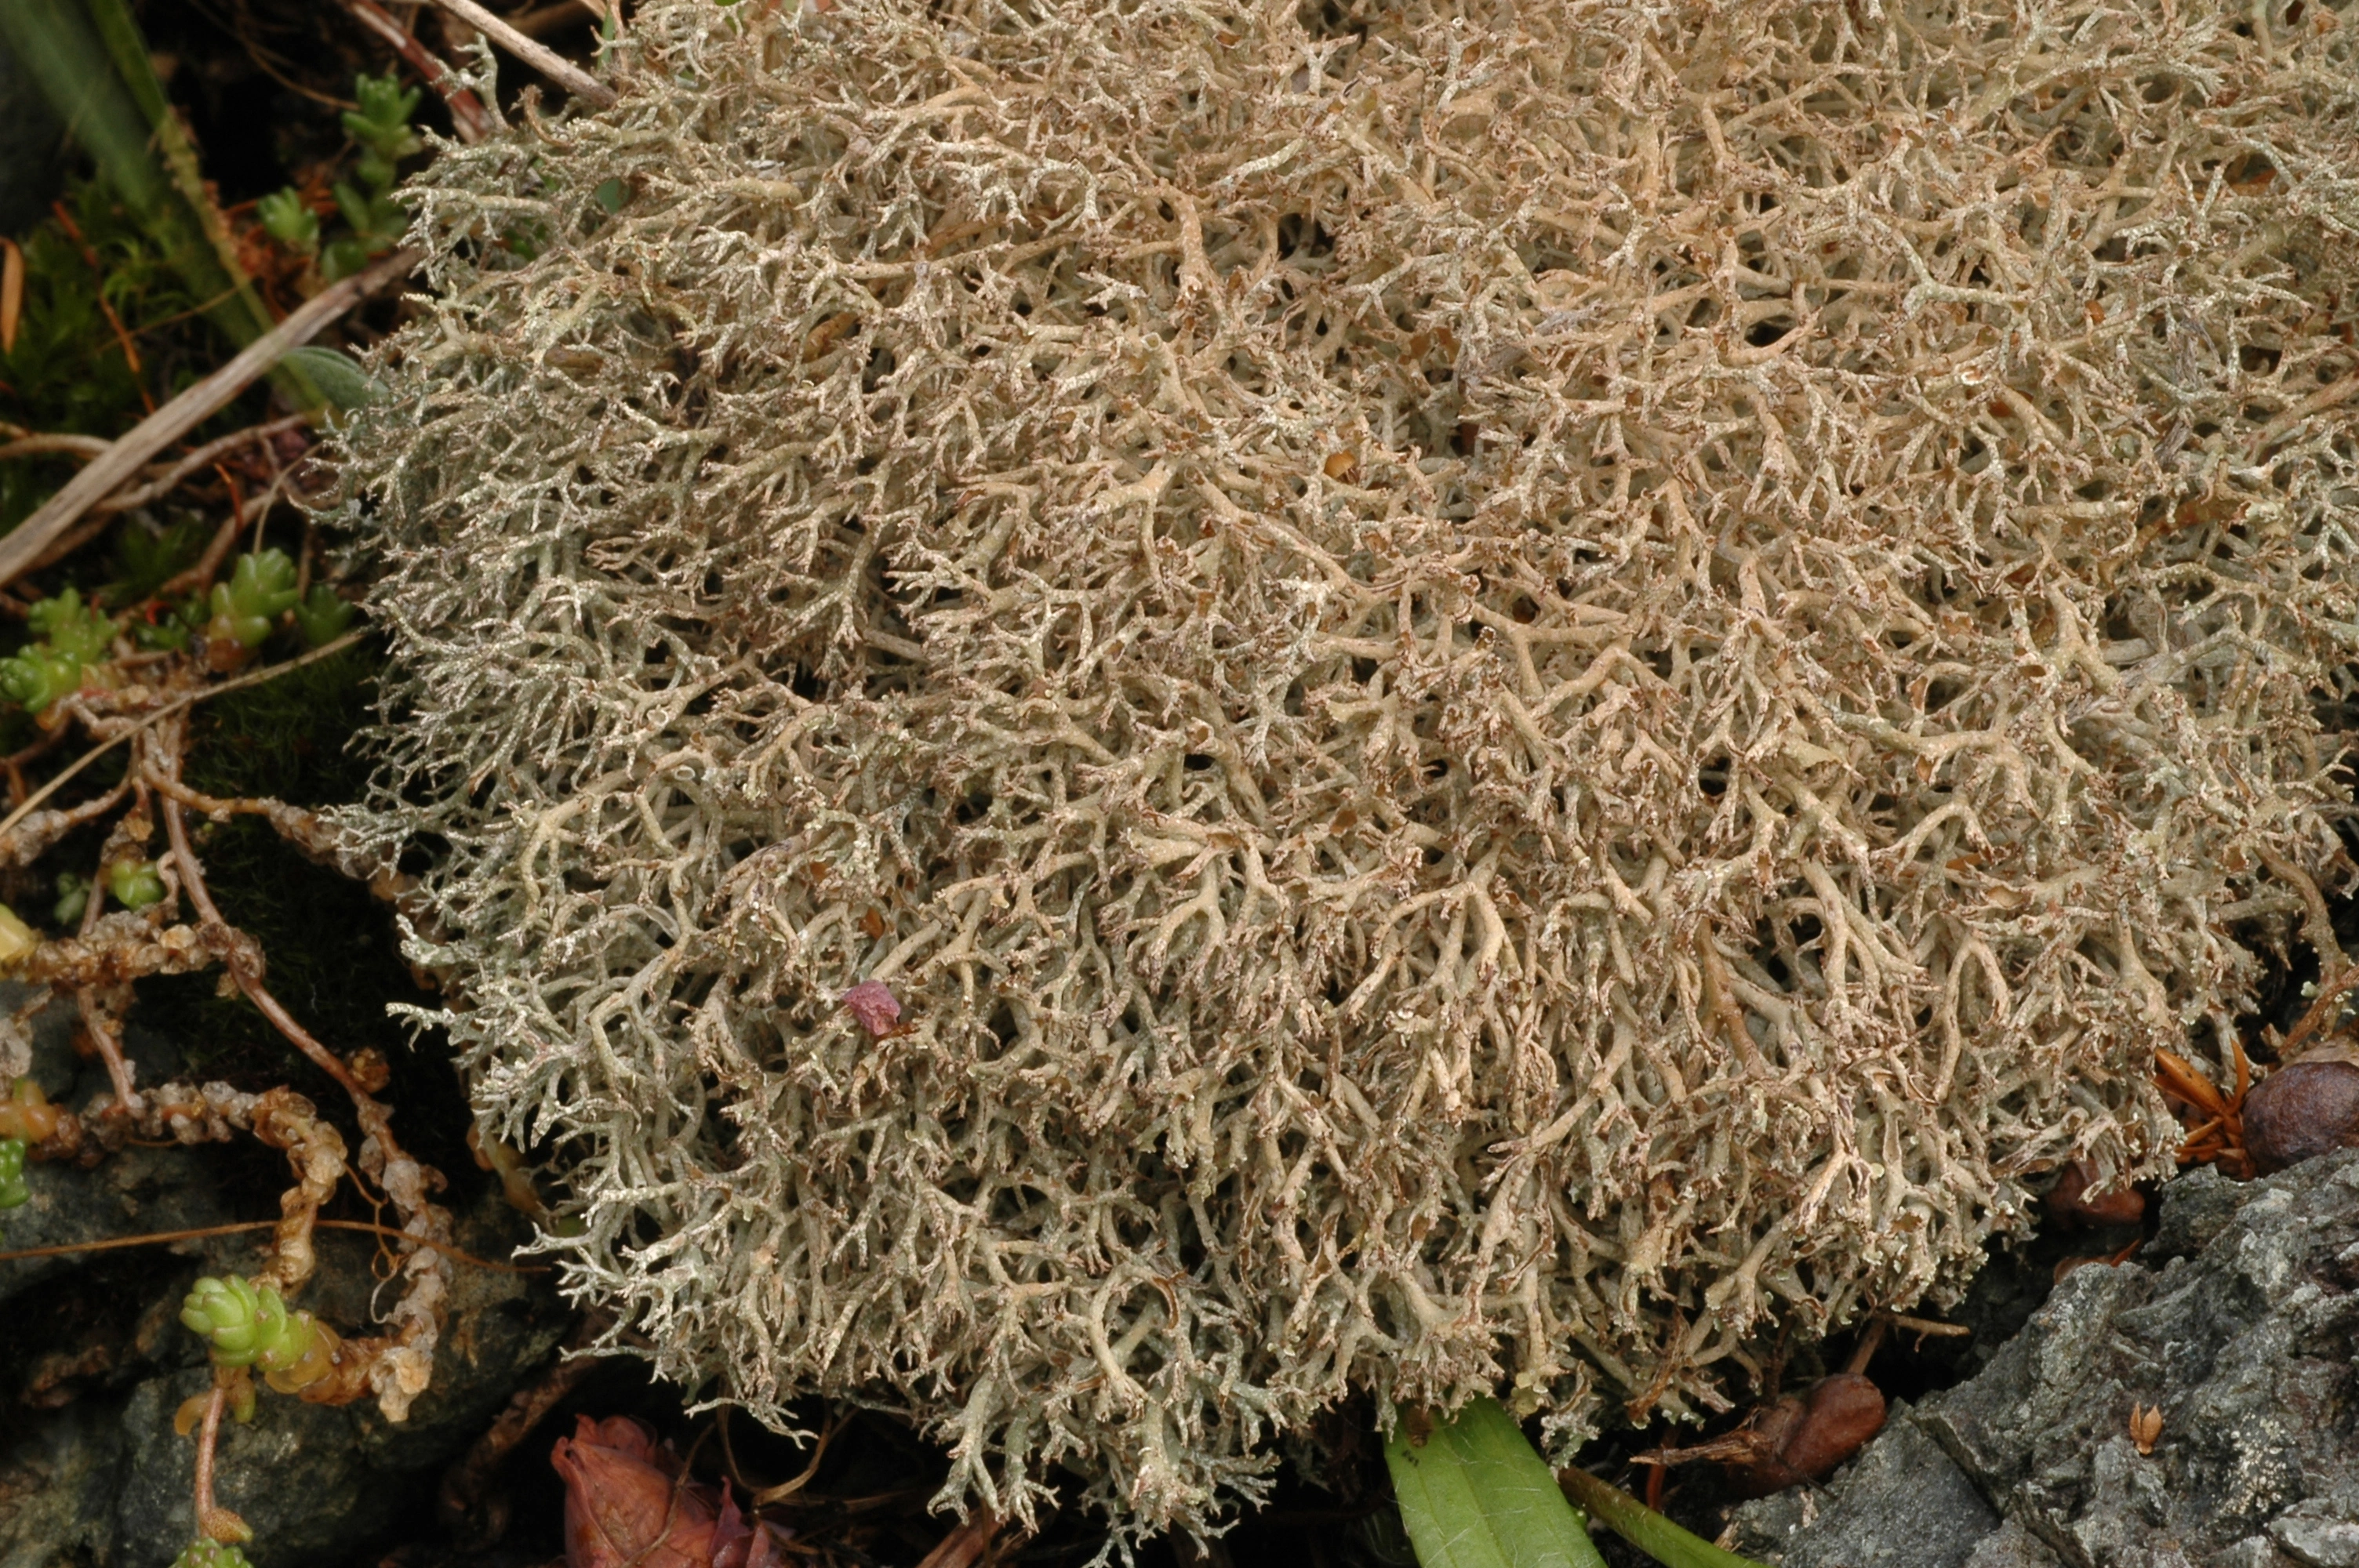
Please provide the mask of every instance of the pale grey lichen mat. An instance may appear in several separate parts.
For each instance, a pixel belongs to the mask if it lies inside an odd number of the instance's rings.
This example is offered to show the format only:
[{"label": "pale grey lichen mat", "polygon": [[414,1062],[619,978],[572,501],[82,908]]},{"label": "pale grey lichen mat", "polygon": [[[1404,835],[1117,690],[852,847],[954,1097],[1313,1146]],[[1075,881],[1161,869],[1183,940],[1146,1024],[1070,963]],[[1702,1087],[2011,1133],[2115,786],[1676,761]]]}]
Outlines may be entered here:
[{"label": "pale grey lichen mat", "polygon": [[[2027,1175],[2083,1153],[2114,1173],[2160,1168],[2176,1133],[2147,1077],[2157,1046],[2218,1057],[2273,946],[2321,938],[2348,794],[2321,713],[2359,649],[2359,5],[2038,0],[1295,5],[1082,0],[648,0],[614,56],[620,106],[442,155],[411,191],[434,254],[424,314],[381,357],[389,397],[348,427],[349,524],[386,571],[374,604],[396,654],[385,787],[353,838],[430,851],[415,956],[451,975],[455,1038],[487,1128],[543,1144],[580,1234],[553,1241],[571,1282],[670,1374],[767,1417],[810,1391],[907,1409],[956,1448],[946,1497],[1027,1514],[1061,1465],[1125,1532],[1201,1523],[1265,1484],[1277,1439],[1347,1395],[1438,1402],[1495,1388],[1569,1444],[1611,1411],[1720,1406],[1782,1319],[1809,1330],[1961,1287],[1989,1234],[2021,1225]],[[838,999],[872,979],[902,1009],[881,1038]]]}]

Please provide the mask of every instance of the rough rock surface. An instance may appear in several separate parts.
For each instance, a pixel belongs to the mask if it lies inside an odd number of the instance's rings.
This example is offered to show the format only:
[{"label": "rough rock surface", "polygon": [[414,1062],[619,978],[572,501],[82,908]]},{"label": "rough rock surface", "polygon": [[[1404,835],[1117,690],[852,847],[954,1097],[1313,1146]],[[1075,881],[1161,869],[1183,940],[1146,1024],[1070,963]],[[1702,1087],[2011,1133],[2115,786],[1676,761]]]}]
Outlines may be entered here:
[{"label": "rough rock surface", "polygon": [[[2275,1177],[2240,1185],[2203,1169],[2166,1187],[2159,1232],[2135,1263],[2077,1270],[1979,1376],[1896,1416],[1863,1458],[1815,1499],[1790,1494],[1745,1506],[1736,1517],[1739,1549],[1796,1568],[2359,1568],[2359,1373],[2353,1352],[2359,1302],[2359,1152],[2310,1161]],[[2150,1455],[2140,1455],[2129,1432],[2129,1411],[2135,1404],[2160,1407],[2164,1426]]]},{"label": "rough rock surface", "polygon": [[[28,1162],[24,1173],[32,1196],[26,1205],[0,1213],[0,1247],[24,1249],[71,1245],[138,1233],[206,1227],[258,1216],[230,1214],[223,1206],[218,1183],[209,1178],[206,1164],[211,1150],[134,1147],[125,1149],[92,1172]],[[33,1076],[52,1101],[81,1107],[107,1085],[98,1063],[79,1058],[71,1042],[79,1019],[71,1002],[60,998],[28,1021]],[[76,1270],[83,1259],[67,1255],[0,1262],[0,1303]],[[177,1053],[157,1035],[134,1024],[125,1033],[125,1046],[141,1087],[165,1082],[178,1065]],[[27,987],[0,982],[0,1014],[15,1010],[30,995]]]},{"label": "rough rock surface", "polygon": [[[180,1298],[200,1274],[251,1269],[255,1238],[234,1236],[146,1250],[141,1266],[103,1281],[91,1274],[124,1254],[82,1254],[0,1264],[0,1323],[29,1321],[60,1302],[78,1313],[125,1281],[136,1281],[140,1303],[45,1357],[0,1326],[0,1568],[163,1568],[193,1539],[193,1443],[172,1431],[179,1402],[209,1386],[201,1347],[176,1321]],[[570,1321],[545,1278],[460,1266],[453,1273],[451,1311],[429,1388],[402,1424],[388,1423],[372,1403],[325,1409],[265,1391],[251,1425],[225,1424],[217,1463],[216,1496],[257,1530],[247,1554],[257,1568],[342,1563],[395,1526],[402,1510],[429,1506],[435,1482],[521,1381],[546,1362]],[[93,1170],[29,1165],[33,1201],[0,1217],[10,1248],[51,1245],[269,1216],[276,1204],[234,1179],[250,1144],[168,1150],[127,1149]],[[320,1268],[299,1303],[345,1332],[370,1332],[373,1243],[347,1232],[319,1235]],[[44,1012],[32,1028],[34,1073],[52,1097],[81,1105],[104,1080],[71,1053],[70,1008]],[[459,1214],[455,1243],[478,1258],[501,1259],[527,1234],[523,1220],[489,1195]],[[178,1064],[166,1043],[132,1033],[141,1083],[161,1083]],[[0,985],[0,1010],[22,1000],[21,989]]]}]

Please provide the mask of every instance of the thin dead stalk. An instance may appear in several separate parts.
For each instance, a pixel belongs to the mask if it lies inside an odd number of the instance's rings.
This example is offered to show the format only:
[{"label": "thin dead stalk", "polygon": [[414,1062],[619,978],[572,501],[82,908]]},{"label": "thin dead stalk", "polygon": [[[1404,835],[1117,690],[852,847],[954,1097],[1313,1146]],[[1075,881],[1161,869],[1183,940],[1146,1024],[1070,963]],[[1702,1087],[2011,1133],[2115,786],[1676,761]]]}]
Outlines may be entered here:
[{"label": "thin dead stalk", "polygon": [[133,490],[121,491],[92,504],[92,511],[111,514],[149,503],[167,493],[194,473],[215,463],[239,449],[309,425],[314,417],[312,411],[301,411],[239,430],[201,446],[170,465],[147,483]]},{"label": "thin dead stalk", "polygon": [[[233,979],[274,1026],[314,1065],[332,1078],[358,1103],[371,1098],[346,1063],[303,1029],[270,992],[234,947],[224,961]],[[173,857],[184,888],[205,926],[228,929],[204,882],[201,868],[190,845],[182,806],[168,795],[161,804]]]},{"label": "thin dead stalk", "polygon": [[182,695],[139,719],[137,723],[107,739],[80,757],[13,809],[5,819],[0,819],[0,842],[5,842],[7,834],[71,779],[140,731],[199,702],[271,679],[340,654],[369,633],[369,628],[362,628],[288,661],[257,670],[234,679]]},{"label": "thin dead stalk", "polygon": [[975,1508],[960,1526],[942,1540],[920,1563],[919,1568],[970,1568],[989,1546],[1000,1529],[1002,1521],[996,1512],[986,1504]]},{"label": "thin dead stalk", "polygon": [[421,254],[406,248],[323,291],[207,378],[184,391],[99,455],[35,514],[0,541],[0,587],[12,583],[33,565],[48,546],[157,454],[226,405],[291,351],[384,284],[406,276]]},{"label": "thin dead stalk", "polygon": [[441,8],[482,32],[516,57],[566,91],[599,108],[610,107],[619,100],[614,91],[505,20],[471,0],[433,0]]}]

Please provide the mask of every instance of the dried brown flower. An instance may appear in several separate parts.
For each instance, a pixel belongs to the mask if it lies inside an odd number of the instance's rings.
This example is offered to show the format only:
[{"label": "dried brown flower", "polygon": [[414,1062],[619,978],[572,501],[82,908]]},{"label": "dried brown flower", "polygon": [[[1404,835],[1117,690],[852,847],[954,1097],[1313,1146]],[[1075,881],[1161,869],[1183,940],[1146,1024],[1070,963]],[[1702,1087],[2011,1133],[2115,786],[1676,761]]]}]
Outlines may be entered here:
[{"label": "dried brown flower", "polygon": [[2162,1430],[2163,1416],[2159,1407],[2144,1407],[2135,1404],[2129,1418],[2129,1432],[2139,1455],[2150,1455]]}]

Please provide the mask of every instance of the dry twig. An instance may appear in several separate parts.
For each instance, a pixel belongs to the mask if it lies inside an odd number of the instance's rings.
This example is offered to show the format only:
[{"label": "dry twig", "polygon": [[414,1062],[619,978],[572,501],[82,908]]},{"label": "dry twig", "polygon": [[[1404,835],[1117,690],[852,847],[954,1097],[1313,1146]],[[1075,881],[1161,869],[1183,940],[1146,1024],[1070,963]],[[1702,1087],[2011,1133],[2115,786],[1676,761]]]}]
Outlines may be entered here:
[{"label": "dry twig", "polygon": [[614,91],[501,17],[471,0],[433,0],[434,4],[470,25],[569,92],[597,108],[611,107],[617,100]]},{"label": "dry twig", "polygon": [[181,393],[94,459],[49,501],[0,541],[0,587],[13,582],[67,529],[133,475],[155,455],[223,406],[299,346],[383,284],[406,276],[419,258],[419,253],[404,250],[382,259],[357,275],[328,287],[217,371]]}]

